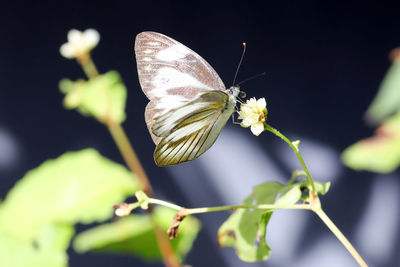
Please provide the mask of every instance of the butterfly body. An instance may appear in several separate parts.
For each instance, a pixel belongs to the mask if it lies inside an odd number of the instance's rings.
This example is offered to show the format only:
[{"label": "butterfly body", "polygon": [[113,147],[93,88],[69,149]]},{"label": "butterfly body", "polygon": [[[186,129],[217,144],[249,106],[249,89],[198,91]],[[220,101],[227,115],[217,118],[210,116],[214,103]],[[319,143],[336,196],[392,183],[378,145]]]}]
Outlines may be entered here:
[{"label": "butterfly body", "polygon": [[154,158],[157,165],[166,166],[192,160],[198,157],[211,147],[217,138],[220,132],[234,111],[237,97],[240,91],[238,87],[233,86],[227,90],[217,74],[209,64],[196,53],[178,42],[162,34],[153,32],[142,32],[136,37],[135,48],[139,79],[142,89],[150,101],[146,108],[145,115],[146,122],[153,140],[157,146],[154,153]]}]

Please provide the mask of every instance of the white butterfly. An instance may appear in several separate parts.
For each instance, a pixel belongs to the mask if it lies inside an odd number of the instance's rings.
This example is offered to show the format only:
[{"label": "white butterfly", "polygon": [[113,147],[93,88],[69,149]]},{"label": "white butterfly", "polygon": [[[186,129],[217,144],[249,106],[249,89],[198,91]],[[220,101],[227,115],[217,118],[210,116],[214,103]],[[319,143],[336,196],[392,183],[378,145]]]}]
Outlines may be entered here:
[{"label": "white butterfly", "polygon": [[154,32],[143,32],[137,35],[135,43],[135,50],[139,80],[143,91],[150,100],[145,111],[145,120],[156,147],[154,154],[155,163],[159,166],[166,166],[193,160],[201,155],[211,147],[229,118],[233,113],[236,105],[237,97],[240,91],[238,86],[233,86],[227,89],[213,68],[201,57],[192,50],[173,39],[162,34]]}]

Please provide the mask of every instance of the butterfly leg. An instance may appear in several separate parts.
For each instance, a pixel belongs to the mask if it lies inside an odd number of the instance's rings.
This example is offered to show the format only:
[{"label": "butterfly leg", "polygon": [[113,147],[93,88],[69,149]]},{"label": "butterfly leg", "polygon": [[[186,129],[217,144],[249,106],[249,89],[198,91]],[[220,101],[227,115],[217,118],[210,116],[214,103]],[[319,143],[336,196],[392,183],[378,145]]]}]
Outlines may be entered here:
[{"label": "butterfly leg", "polygon": [[234,114],[235,114],[234,112],[231,116],[232,120],[232,123],[235,124],[239,124],[240,126],[240,122],[236,121],[235,122],[235,118]]}]

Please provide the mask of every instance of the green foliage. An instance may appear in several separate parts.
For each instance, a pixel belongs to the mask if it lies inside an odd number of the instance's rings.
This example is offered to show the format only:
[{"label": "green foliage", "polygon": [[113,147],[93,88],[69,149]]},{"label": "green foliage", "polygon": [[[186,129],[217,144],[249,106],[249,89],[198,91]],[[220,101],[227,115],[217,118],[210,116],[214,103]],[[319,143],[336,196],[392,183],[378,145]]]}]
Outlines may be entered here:
[{"label": "green foliage", "polygon": [[400,112],[384,122],[377,130],[374,136],[357,142],[349,147],[343,152],[342,157],[343,162],[348,166],[356,170],[367,170],[382,173],[389,173],[396,169],[400,164]]},{"label": "green foliage", "polygon": [[400,108],[400,61],[396,60],[392,65],[386,74],[381,84],[377,94],[375,98],[366,112],[366,116],[369,122],[373,124],[377,124],[381,122],[386,118],[395,112]]},{"label": "green foliage", "polygon": [[[135,255],[146,260],[161,260],[162,258],[156,239],[154,231],[154,225],[149,216],[145,215],[134,214],[123,218],[116,222],[99,226],[81,233],[75,238],[73,246],[75,250],[82,253],[93,250],[99,252],[125,253]],[[171,243],[178,256],[182,258],[189,252],[200,228],[200,223],[195,217],[189,217],[184,219],[179,228],[179,234],[177,238],[172,240]],[[176,212],[168,208],[162,207],[157,207],[154,211],[154,222],[165,232],[168,228]]]},{"label": "green foliage", "polygon": [[[266,227],[272,215],[272,211],[256,209],[238,209],[228,218],[220,228],[218,232],[218,242],[221,247],[234,247],[240,259],[247,262],[254,262],[268,259],[271,251],[266,242]],[[308,195],[302,196],[303,189],[310,189],[310,185],[305,181],[295,181],[303,177],[295,177],[290,180],[286,186],[276,182],[267,182],[253,188],[253,192],[249,197],[244,200],[243,205],[250,206],[250,205],[273,204],[284,206],[290,206],[302,199],[308,199]],[[324,194],[328,191],[330,183],[315,183],[316,191],[320,194]]]},{"label": "green foliage", "polygon": [[73,225],[78,222],[87,223],[105,220],[114,214],[112,205],[123,201],[126,197],[139,188],[138,183],[133,175],[122,166],[102,157],[99,153],[92,149],[87,149],[80,151],[66,153],[56,159],[48,160],[38,167],[28,172],[10,191],[0,206],[0,266],[17,267],[67,267],[68,258],[66,252],[74,231]]},{"label": "green foliage", "polygon": [[4,232],[0,232],[0,266],[15,267],[66,267],[68,262],[68,258],[65,250],[68,248],[70,240],[74,232],[73,226],[67,225],[48,225],[43,227],[37,237],[37,242],[27,242],[26,240],[22,240],[17,237]]},{"label": "green foliage", "polygon": [[[400,104],[400,61],[396,60],[389,69],[382,82],[378,92],[375,98],[366,112],[366,116],[369,122],[373,124],[382,123],[377,129],[374,136],[359,141],[347,148],[342,155],[342,159],[345,165],[356,170],[364,170],[382,173],[388,173],[394,171],[400,164],[400,110],[399,112]],[[388,117],[397,111],[398,114]]]},{"label": "green foliage", "polygon": [[[259,261],[268,259],[270,253],[270,249],[265,242],[265,235],[266,231],[261,227],[266,227],[272,213],[261,210],[239,209],[230,216],[219,229],[218,234],[218,242],[221,247],[232,246],[236,248],[236,251],[240,259],[244,261],[251,262]],[[273,204],[276,197],[283,187],[281,184],[274,182],[268,182],[253,188],[253,194],[242,203],[246,205]]]},{"label": "green foliage", "polygon": [[53,223],[60,224],[90,223],[96,221],[102,221],[110,217],[113,212],[112,205],[123,201],[125,197],[131,194],[140,187],[131,173],[122,166],[102,157],[99,153],[92,149],[86,149],[78,152],[68,152],[56,159],[46,161],[35,169],[28,172],[13,188],[8,194],[0,209],[0,224],[1,228],[23,239],[33,240],[42,226]]},{"label": "green foliage", "polygon": [[127,91],[125,86],[121,80],[120,75],[115,71],[111,71],[87,81],[83,80],[79,80],[75,82],[68,79],[63,79],[59,85],[62,92],[66,95],[64,99],[64,106],[69,109],[77,109],[82,114],[86,116],[92,116],[101,122],[106,123],[110,122],[117,123],[122,123],[125,119],[125,108],[127,95]]}]

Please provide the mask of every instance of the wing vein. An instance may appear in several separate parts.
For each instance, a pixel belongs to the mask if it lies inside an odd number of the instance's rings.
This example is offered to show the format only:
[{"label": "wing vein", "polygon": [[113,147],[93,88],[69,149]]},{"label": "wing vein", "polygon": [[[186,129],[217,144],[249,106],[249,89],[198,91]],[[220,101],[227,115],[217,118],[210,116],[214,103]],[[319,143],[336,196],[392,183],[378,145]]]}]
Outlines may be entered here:
[{"label": "wing vein", "polygon": [[218,116],[216,120],[213,121],[215,122],[211,125],[210,126],[208,132],[206,134],[206,138],[205,136],[204,141],[201,145],[197,151],[195,155],[195,157],[198,157],[200,154],[199,153],[206,142],[209,136],[212,131],[213,128],[218,121],[222,113],[222,111]]}]

